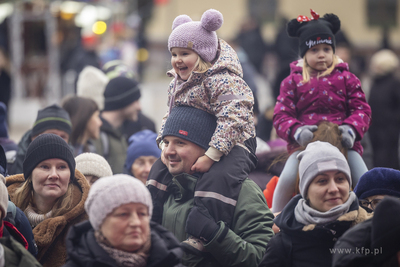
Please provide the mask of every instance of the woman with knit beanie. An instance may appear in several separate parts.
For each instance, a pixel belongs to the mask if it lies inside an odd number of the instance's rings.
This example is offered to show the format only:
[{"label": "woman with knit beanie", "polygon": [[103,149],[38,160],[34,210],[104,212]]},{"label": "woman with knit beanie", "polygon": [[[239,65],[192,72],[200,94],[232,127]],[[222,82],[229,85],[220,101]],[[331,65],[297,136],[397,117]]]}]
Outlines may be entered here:
[{"label": "woman with knit beanie", "polygon": [[182,252],[178,240],[166,229],[156,223],[150,221],[153,209],[150,193],[142,182],[129,175],[120,174],[108,177],[104,177],[96,182],[91,188],[84,207],[90,219],[72,227],[67,237],[68,262],[63,267],[96,266],[112,267],[116,266],[155,267],[167,267],[179,265]]},{"label": "woman with knit beanie", "polygon": [[364,209],[359,206],[357,197],[354,192],[350,191],[352,183],[350,168],[345,156],[334,146],[326,142],[316,141],[307,145],[306,149],[298,154],[299,166],[299,186],[300,194],[293,197],[274,221],[281,230],[268,243],[263,260],[259,266],[305,266],[309,267],[316,266],[332,266],[332,250],[338,238],[351,227],[371,217]]},{"label": "woman with knit beanie", "polygon": [[96,152],[95,146],[91,142],[91,140],[97,140],[100,136],[100,129],[102,122],[99,116],[100,112],[98,107],[95,101],[91,99],[83,97],[75,96],[70,96],[63,101],[62,108],[66,110],[70,117],[72,125],[72,131],[70,137],[70,141],[74,148],[74,156],[78,155],[85,152]]},{"label": "woman with knit beanie", "polygon": [[79,222],[86,220],[87,216],[84,209],[84,203],[88,195],[90,187],[86,179],[80,172],[75,170],[75,161],[71,149],[65,141],[60,137],[54,134],[41,134],[29,145],[23,165],[23,174],[14,175],[6,178],[6,185],[12,202],[25,213],[32,227],[35,240],[38,247],[37,259],[43,266],[53,267],[62,266],[66,260],[66,254],[65,237],[70,227]]}]

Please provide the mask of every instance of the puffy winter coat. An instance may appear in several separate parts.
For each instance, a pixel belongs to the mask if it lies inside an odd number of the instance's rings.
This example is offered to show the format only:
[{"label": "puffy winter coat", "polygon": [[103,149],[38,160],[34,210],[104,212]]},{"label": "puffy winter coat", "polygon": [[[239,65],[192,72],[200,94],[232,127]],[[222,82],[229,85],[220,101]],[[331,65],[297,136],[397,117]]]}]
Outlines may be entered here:
[{"label": "puffy winter coat", "polygon": [[362,155],[363,149],[359,141],[367,131],[371,122],[371,109],[366,101],[364,92],[361,87],[361,83],[357,77],[349,71],[348,64],[344,62],[337,64],[335,68],[330,75],[321,78],[311,77],[309,82],[303,84],[302,70],[303,60],[291,62],[291,74],[282,81],[280,92],[274,111],[273,123],[279,137],[280,137],[288,142],[288,151],[291,152],[299,146],[293,137],[297,129],[304,125],[315,125],[320,121],[326,120],[339,125],[346,124],[351,125],[356,132],[356,141],[352,149]]},{"label": "puffy winter coat", "polygon": [[[209,252],[207,256],[190,255],[185,253],[182,262],[184,265],[191,266],[257,266],[261,259],[265,251],[265,247],[269,240],[273,235],[272,228],[272,220],[273,216],[268,207],[264,197],[259,187],[252,180],[244,179],[235,209],[233,220],[233,224],[229,226],[222,222],[217,222],[220,226],[219,230],[211,241],[205,245],[206,250]],[[168,186],[167,191],[172,192],[164,203],[163,210],[162,225],[168,229],[181,241],[185,240],[188,237],[185,231],[186,221],[189,212],[193,206],[194,198],[194,190],[198,178],[187,174],[182,174],[173,178],[172,182]]]},{"label": "puffy winter coat", "polygon": [[[217,54],[217,59],[211,68],[204,73],[193,72],[187,81],[180,80],[173,70],[167,73],[176,78],[171,82],[168,93],[168,106],[173,98],[171,109],[175,106],[191,106],[205,111],[217,117],[217,127],[208,146],[215,148],[226,155],[238,143],[242,144],[248,139],[255,136],[255,129],[253,115],[253,110],[254,98],[251,90],[242,78],[243,76],[242,68],[236,53],[225,41],[219,38],[219,44],[220,48]],[[169,115],[168,111],[162,121],[162,125],[156,141],[160,142],[166,120]]]}]

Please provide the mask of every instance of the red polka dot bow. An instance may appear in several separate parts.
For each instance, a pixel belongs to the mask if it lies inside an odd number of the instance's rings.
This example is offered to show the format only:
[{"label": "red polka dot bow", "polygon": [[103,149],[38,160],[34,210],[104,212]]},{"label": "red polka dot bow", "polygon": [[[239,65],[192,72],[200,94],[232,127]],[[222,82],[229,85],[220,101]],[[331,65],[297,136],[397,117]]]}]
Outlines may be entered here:
[{"label": "red polka dot bow", "polygon": [[297,19],[298,22],[306,22],[314,20],[318,20],[319,18],[319,14],[314,11],[315,10],[310,9],[310,11],[312,16],[313,17],[309,18],[308,17],[303,15],[299,15]]}]

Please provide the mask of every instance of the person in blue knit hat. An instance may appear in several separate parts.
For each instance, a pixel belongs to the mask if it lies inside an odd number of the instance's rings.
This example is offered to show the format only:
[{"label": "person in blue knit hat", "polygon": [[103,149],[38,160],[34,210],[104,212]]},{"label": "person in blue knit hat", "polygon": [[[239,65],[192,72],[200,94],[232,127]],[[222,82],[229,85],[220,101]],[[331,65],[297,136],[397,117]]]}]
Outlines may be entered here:
[{"label": "person in blue knit hat", "polygon": [[158,147],[156,142],[157,134],[150,130],[143,130],[132,135],[129,139],[129,146],[127,152],[127,158],[125,162],[124,169],[124,173],[131,175],[140,180],[145,184],[147,180],[150,170],[155,161],[161,156],[161,151]]},{"label": "person in blue knit hat", "polygon": [[378,203],[380,203],[385,196],[391,196],[395,197],[400,198],[400,171],[394,169],[388,168],[378,167],[370,170],[360,177],[360,179],[357,185],[354,189],[354,191],[358,198],[361,206],[370,212],[374,211]]}]

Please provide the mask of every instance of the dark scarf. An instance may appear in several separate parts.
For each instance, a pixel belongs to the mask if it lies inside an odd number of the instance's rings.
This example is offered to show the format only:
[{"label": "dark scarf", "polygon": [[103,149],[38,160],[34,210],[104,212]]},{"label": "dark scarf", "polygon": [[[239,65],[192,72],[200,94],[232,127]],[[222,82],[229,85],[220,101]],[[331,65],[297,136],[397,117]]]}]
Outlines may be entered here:
[{"label": "dark scarf", "polygon": [[100,231],[95,231],[95,236],[96,240],[101,247],[107,252],[109,256],[115,260],[120,267],[145,267],[147,264],[147,260],[149,256],[150,247],[151,247],[150,235],[146,242],[138,251],[134,252],[127,252],[117,249],[115,249],[103,235]]}]

